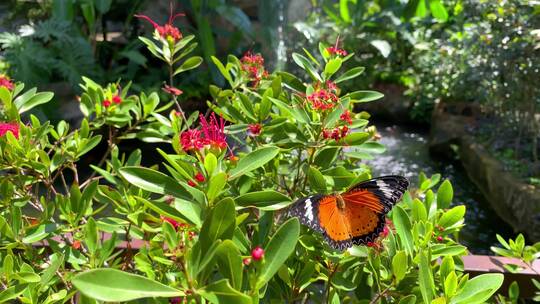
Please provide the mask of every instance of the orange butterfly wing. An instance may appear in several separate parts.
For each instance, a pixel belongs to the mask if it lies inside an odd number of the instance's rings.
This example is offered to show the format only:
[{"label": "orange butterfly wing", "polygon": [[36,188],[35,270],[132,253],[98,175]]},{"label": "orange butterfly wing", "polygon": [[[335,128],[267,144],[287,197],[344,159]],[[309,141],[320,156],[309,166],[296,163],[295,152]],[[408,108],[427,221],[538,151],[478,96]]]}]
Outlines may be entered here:
[{"label": "orange butterfly wing", "polygon": [[373,242],[384,229],[386,215],[405,192],[409,184],[406,178],[399,176],[385,176],[360,183],[352,187],[340,197],[344,200],[344,207],[340,209],[338,205],[338,196],[317,194],[298,200],[289,211],[289,216],[297,216],[304,225],[322,233],[329,245],[336,249],[343,250],[353,245],[365,244],[369,242]]}]

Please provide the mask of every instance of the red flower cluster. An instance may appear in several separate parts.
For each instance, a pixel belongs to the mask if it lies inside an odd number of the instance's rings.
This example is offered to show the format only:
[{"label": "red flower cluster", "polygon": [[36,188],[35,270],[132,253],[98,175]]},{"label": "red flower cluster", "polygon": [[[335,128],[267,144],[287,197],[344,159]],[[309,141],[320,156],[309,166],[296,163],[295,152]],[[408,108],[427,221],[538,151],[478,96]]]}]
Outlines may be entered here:
[{"label": "red flower cluster", "polygon": [[382,241],[387,237],[391,230],[392,230],[393,232],[394,228],[392,221],[388,219],[386,219],[386,223],[382,231],[374,242],[369,242],[366,244],[368,247],[372,247],[376,249],[377,251],[381,250],[383,246]]},{"label": "red flower cluster", "polygon": [[347,56],[348,52],[344,50],[339,48],[336,46],[331,46],[326,49],[330,54],[331,55],[343,56]]},{"label": "red flower cluster", "polygon": [[241,59],[241,63],[242,63],[241,67],[244,72],[247,72],[248,76],[252,82],[252,87],[257,87],[262,79],[268,77],[268,73],[264,67],[264,58],[259,54],[253,54],[248,51],[244,55]]},{"label": "red flower cluster", "polygon": [[183,92],[183,91],[175,87],[170,86],[168,85],[164,85],[163,90],[165,92],[174,96],[178,96],[184,93]]},{"label": "red flower cluster", "polygon": [[116,104],[120,104],[122,102],[122,98],[117,94],[116,94],[110,99],[105,99],[102,103],[104,107],[110,107],[113,103]]},{"label": "red flower cluster", "polygon": [[248,135],[254,137],[259,136],[262,130],[262,125],[260,124],[251,124],[249,125],[248,126]]},{"label": "red flower cluster", "polygon": [[337,127],[332,130],[327,129],[323,129],[322,134],[324,139],[333,139],[337,141],[346,136],[349,132],[349,128],[347,126],[343,126],[341,127]]},{"label": "red flower cluster", "polygon": [[347,110],[342,114],[340,116],[340,120],[344,121],[349,125],[353,124],[352,123],[351,112],[348,110]]},{"label": "red flower cluster", "polygon": [[12,122],[14,123],[0,123],[0,137],[4,136],[7,132],[11,132],[14,136],[14,137],[18,139],[19,137],[19,127],[18,123]]},{"label": "red flower cluster", "polygon": [[333,109],[336,104],[339,100],[337,95],[338,88],[335,83],[331,82],[332,81],[327,81],[323,87],[316,86],[316,91],[307,96],[307,99],[311,104],[314,109],[324,111]]},{"label": "red flower cluster", "polygon": [[135,15],[135,17],[144,19],[151,23],[154,28],[159,34],[163,38],[172,42],[176,42],[182,39],[182,34],[178,28],[173,25],[175,18],[181,16],[185,15],[182,13],[178,13],[173,15],[173,10],[172,3],[171,1],[170,10],[170,15],[167,23],[163,25],[159,25],[153,20],[149,17],[145,15]]},{"label": "red flower cluster", "polygon": [[14,84],[10,79],[9,77],[4,75],[0,75],[0,87],[4,87],[9,90],[12,90],[14,88]]},{"label": "red flower cluster", "polygon": [[190,129],[181,133],[180,140],[182,147],[185,152],[201,149],[208,145],[211,149],[215,149],[221,151],[227,147],[226,137],[224,131],[225,122],[223,118],[217,119],[215,113],[211,113],[209,122],[202,114],[200,117],[201,130],[194,129]]}]

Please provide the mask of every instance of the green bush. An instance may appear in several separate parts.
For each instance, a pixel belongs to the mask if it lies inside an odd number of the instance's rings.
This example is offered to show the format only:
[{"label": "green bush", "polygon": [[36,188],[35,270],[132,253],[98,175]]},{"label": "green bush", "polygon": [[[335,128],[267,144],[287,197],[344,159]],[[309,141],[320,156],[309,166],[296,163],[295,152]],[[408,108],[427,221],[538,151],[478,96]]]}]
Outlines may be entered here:
[{"label": "green bush", "polygon": [[[342,191],[371,177],[370,168],[358,164],[365,157],[382,151],[382,146],[373,139],[375,129],[368,126],[367,113],[354,113],[353,104],[378,100],[383,94],[362,90],[342,94],[338,85],[361,74],[364,68],[356,67],[340,73],[340,66],[352,56],[320,45],[320,63],[310,53],[293,55],[293,60],[310,76],[307,84],[288,72],[267,73],[260,55],[247,54],[241,59],[229,55],[226,64],[212,58],[228,83],[228,88],[210,87],[212,114],[183,113],[171,80],[166,88],[172,100],[162,104],[156,93],[129,96],[129,85],[109,84],[105,88],[85,77],[79,106],[85,116],[79,128],[73,128],[63,121],[54,126],[31,115],[27,124],[21,122],[21,114],[51,99],[53,95],[30,90],[21,94],[24,86],[0,87],[0,97],[4,112],[0,141],[0,264],[2,268],[0,302],[47,303],[78,301],[82,303],[121,302],[153,303],[180,302],[242,303],[307,301],[325,303],[355,302],[438,303],[484,303],[497,291],[503,279],[501,274],[482,275],[471,279],[463,271],[462,257],[468,250],[455,240],[463,224],[465,206],[451,206],[453,191],[450,183],[445,181],[436,189],[441,177],[420,175],[419,188],[408,192],[390,214],[386,232],[367,246],[354,246],[343,252],[334,250],[326,244],[322,236],[300,225],[297,217],[286,218],[284,210],[296,200],[309,194]],[[142,39],[154,54],[176,70],[195,67],[200,61],[194,57],[177,62],[189,47],[189,38],[180,39],[157,27],[153,40]],[[141,166],[142,155],[139,149],[126,153],[121,149],[121,141],[134,138],[151,143],[169,143],[168,150],[156,149],[164,162],[148,167]],[[83,160],[103,141],[109,149],[90,165],[94,172],[88,176],[82,173]],[[139,250],[132,247],[135,239],[144,243]],[[177,110],[169,110],[176,102]]]}]

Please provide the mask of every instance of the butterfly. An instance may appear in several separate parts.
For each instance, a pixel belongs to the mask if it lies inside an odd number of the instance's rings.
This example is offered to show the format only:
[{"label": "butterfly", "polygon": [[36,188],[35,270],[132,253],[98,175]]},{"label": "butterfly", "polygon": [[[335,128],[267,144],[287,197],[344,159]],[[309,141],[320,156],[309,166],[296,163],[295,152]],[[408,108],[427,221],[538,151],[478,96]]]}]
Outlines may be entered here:
[{"label": "butterfly", "polygon": [[354,244],[359,245],[374,241],[383,230],[386,222],[385,216],[400,199],[409,186],[409,181],[403,176],[384,176],[364,181],[351,187],[345,193],[325,194],[316,194],[297,200],[290,208],[287,214],[291,217],[298,217],[301,223],[322,234],[330,246],[337,250],[344,250]]}]

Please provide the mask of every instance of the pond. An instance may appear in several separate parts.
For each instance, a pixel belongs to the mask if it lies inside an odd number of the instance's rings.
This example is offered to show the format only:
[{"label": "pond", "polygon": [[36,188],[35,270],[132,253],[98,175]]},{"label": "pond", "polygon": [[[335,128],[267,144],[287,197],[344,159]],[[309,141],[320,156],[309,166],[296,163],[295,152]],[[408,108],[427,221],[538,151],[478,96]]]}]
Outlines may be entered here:
[{"label": "pond", "polygon": [[498,244],[496,237],[497,232],[505,238],[513,237],[513,229],[501,220],[469,178],[459,162],[438,161],[430,156],[427,142],[429,134],[427,130],[415,127],[390,125],[386,124],[375,124],[381,136],[380,142],[386,146],[387,151],[366,162],[373,169],[373,176],[399,174],[408,177],[414,186],[418,186],[418,173],[422,171],[428,176],[439,172],[443,179],[448,178],[454,187],[454,205],[464,204],[467,209],[465,220],[466,225],[459,234],[460,242],[467,246],[473,254],[493,254],[488,248]]}]

